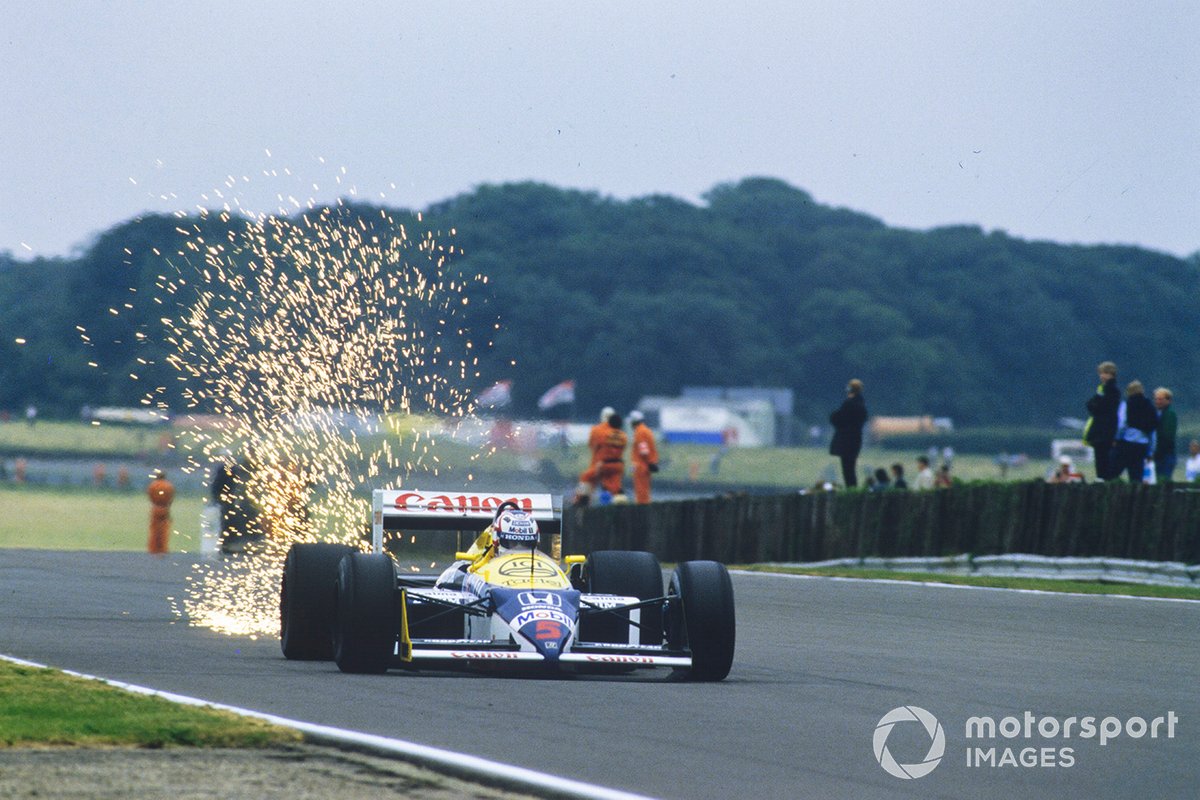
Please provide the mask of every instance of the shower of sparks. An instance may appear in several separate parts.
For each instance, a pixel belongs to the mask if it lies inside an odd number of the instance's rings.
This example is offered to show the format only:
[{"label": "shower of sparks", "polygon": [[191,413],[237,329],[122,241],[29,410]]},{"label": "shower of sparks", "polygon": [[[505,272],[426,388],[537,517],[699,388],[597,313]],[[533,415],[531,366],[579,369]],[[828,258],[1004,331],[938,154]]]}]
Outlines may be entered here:
[{"label": "shower of sparks", "polygon": [[[232,217],[229,212],[177,213],[181,247],[174,255],[165,255],[157,284],[170,363],[176,371],[195,424],[185,451],[190,472],[220,461],[247,466],[246,496],[259,511],[263,539],[239,555],[197,565],[182,596],[172,600],[176,614],[189,623],[236,635],[277,635],[279,583],[284,559],[291,543],[321,540],[361,544],[369,523],[369,491],[374,486],[397,486],[412,471],[440,469],[430,433],[404,420],[417,413],[460,418],[472,412],[467,385],[477,378],[478,351],[455,321],[455,310],[467,305],[469,282],[446,274],[446,259],[457,250],[428,232],[412,242],[404,226],[383,211],[366,218],[342,205],[318,209],[311,203],[295,216]],[[164,386],[147,391],[142,404],[165,410]],[[206,240],[204,230],[229,230],[219,241]],[[222,226],[200,226],[210,214],[218,214]]]}]

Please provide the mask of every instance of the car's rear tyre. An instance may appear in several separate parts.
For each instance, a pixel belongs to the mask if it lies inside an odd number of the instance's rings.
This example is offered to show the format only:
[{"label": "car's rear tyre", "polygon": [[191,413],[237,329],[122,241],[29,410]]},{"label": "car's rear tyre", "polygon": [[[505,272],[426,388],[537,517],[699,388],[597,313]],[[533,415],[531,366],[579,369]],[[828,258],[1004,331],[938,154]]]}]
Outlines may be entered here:
[{"label": "car's rear tyre", "polygon": [[280,623],[281,645],[284,658],[302,660],[330,660],[333,656],[332,632],[337,568],[342,557],[354,550],[348,545],[325,543],[293,544],[286,557],[281,584],[280,603]]},{"label": "car's rear tyre", "polygon": [[[597,551],[589,555],[583,570],[583,582],[587,593],[638,597],[641,601],[663,597],[663,578],[661,566],[653,553],[641,551]],[[611,613],[587,613],[581,617],[579,640],[589,642],[626,643],[629,639],[629,612]],[[661,602],[641,607],[637,643],[645,645],[661,645],[663,636],[663,608]]]},{"label": "car's rear tyre", "polygon": [[673,573],[668,591],[672,603],[668,623],[668,644],[673,649],[690,649],[692,656],[692,667],[682,672],[686,679],[700,681],[720,681],[729,674],[734,656],[736,627],[732,582],[724,565],[713,561],[681,562]]},{"label": "car's rear tyre", "polygon": [[351,673],[381,673],[386,671],[394,652],[398,629],[396,609],[396,581],[393,561],[386,554],[369,554],[354,552],[343,557],[338,566],[336,588],[336,605],[333,629],[333,657],[340,671]]}]

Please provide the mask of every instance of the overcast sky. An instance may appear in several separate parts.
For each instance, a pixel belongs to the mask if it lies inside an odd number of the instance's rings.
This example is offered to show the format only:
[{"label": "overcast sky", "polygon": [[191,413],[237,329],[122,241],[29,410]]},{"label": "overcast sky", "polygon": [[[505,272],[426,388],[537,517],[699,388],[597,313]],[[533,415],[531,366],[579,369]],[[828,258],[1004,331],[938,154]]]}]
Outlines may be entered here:
[{"label": "overcast sky", "polygon": [[852,208],[911,229],[966,222],[1028,238],[1136,244],[1185,256],[1200,248],[1200,2],[1083,2],[741,2],[470,2],[45,2],[0,0],[0,248],[21,257],[64,254],[136,213],[221,204],[212,187],[256,210],[274,210],[277,193],[327,201],[354,188],[362,198],[414,209],[488,183],[529,179],[626,198],[664,192],[696,202],[716,184],[753,175],[777,176],[830,205]]}]

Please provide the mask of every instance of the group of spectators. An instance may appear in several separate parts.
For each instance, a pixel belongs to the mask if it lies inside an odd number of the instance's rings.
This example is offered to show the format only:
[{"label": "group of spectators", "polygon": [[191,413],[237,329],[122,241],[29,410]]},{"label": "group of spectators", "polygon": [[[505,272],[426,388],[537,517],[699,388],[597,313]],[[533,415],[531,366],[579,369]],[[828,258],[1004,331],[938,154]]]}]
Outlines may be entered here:
[{"label": "group of spectators", "polygon": [[[844,487],[849,488],[858,487],[857,462],[862,446],[862,431],[868,416],[861,379],[851,379],[846,386],[846,397],[840,406],[831,413],[829,420],[835,431],[828,451],[840,459]],[[923,455],[917,457],[917,472],[911,488],[922,490],[949,486],[951,482],[950,471],[951,450],[947,449],[947,457],[935,474],[930,457]],[[889,470],[881,467],[868,474],[865,483],[868,491],[905,490],[910,488],[904,474],[904,466],[900,463],[893,463]]]},{"label": "group of spectators", "polygon": [[[1112,361],[1105,361],[1096,366],[1100,382],[1095,394],[1087,400],[1086,407],[1090,415],[1084,427],[1083,440],[1093,451],[1097,479],[1104,481],[1119,479],[1124,472],[1131,483],[1141,483],[1147,479],[1147,468],[1152,462],[1156,482],[1172,482],[1177,464],[1176,441],[1178,422],[1173,406],[1173,392],[1162,386],[1153,391],[1153,401],[1147,397],[1142,381],[1134,380],[1126,385],[1123,395],[1117,383],[1117,367]],[[1200,445],[1192,449],[1200,453]]]},{"label": "group of spectators", "polygon": [[[1176,441],[1178,421],[1173,407],[1173,392],[1164,386],[1154,389],[1153,400],[1147,397],[1142,382],[1135,380],[1128,383],[1123,392],[1118,388],[1116,364],[1106,360],[1096,367],[1100,382],[1095,394],[1085,403],[1089,413],[1082,439],[1094,451],[1096,478],[1102,481],[1118,479],[1125,473],[1130,482],[1145,482],[1152,464],[1156,482],[1171,482],[1177,466]],[[849,489],[857,486],[856,464],[862,445],[862,431],[868,415],[861,380],[853,379],[846,385],[846,399],[829,417],[834,430],[829,452],[840,459],[844,485]],[[935,474],[928,457],[920,456],[913,488],[926,489],[950,484],[948,459]],[[872,491],[909,487],[902,464],[891,465],[891,473],[881,467],[867,476],[867,486]],[[1184,474],[1188,482],[1200,480],[1200,441],[1192,440]],[[1083,476],[1075,470],[1069,459],[1065,459],[1048,479],[1053,483],[1083,481]]]},{"label": "group of spectators", "polygon": [[[623,429],[623,418],[611,407],[605,407],[600,414],[600,421],[590,430],[588,444],[591,454],[589,466],[581,473],[574,501],[576,505],[587,505],[594,500],[600,504],[612,502],[628,502],[624,491],[625,451],[630,439]],[[651,502],[651,474],[659,471],[656,439],[645,421],[642,412],[635,410],[629,416],[633,441],[631,456],[633,463],[633,483],[635,502],[642,504]]]},{"label": "group of spectators", "polygon": [[878,492],[891,489],[904,490],[910,489],[923,490],[948,487],[952,485],[949,461],[943,462],[935,472],[932,466],[931,459],[924,454],[916,458],[917,471],[911,483],[905,478],[904,465],[898,462],[891,464],[890,471],[881,467],[868,472],[865,484],[869,491]]}]

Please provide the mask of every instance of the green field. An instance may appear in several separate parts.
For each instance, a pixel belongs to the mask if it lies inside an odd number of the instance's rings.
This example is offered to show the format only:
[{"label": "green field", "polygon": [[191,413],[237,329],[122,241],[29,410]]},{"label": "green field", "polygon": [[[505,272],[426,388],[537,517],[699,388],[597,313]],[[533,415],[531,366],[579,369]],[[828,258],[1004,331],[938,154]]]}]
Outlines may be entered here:
[{"label": "green field", "polygon": [[[718,448],[694,445],[671,445],[660,449],[660,454],[670,461],[657,477],[677,481],[688,481],[692,470],[696,470],[698,480],[704,482],[715,481],[787,487],[811,486],[818,481],[831,478],[840,484],[840,462],[823,448],[730,448],[720,459],[718,471],[714,474],[709,468]],[[901,463],[910,482],[917,472],[916,459],[920,452],[907,453],[866,447],[858,459],[860,486],[865,468],[888,467],[894,463]],[[961,480],[1001,480],[1001,471],[990,456],[960,455],[953,460],[952,475]],[[1051,466],[1049,459],[1031,459],[1026,465],[1008,470],[1006,480],[1026,480],[1044,476]]]},{"label": "green field", "polygon": [[[839,462],[820,447],[762,448],[731,448],[723,453],[716,446],[659,444],[662,469],[657,479],[675,484],[692,482],[792,489],[831,479],[840,481]],[[32,427],[20,422],[0,423],[0,452],[10,456],[71,455],[87,458],[99,455],[138,457],[164,454],[170,436],[184,445],[191,435],[163,429],[106,424],[92,425],[81,422],[41,421]],[[420,417],[388,420],[388,435],[393,446],[411,441],[414,430],[435,441],[434,458],[425,457],[426,467],[463,473],[509,473],[536,469],[541,462],[551,466],[570,484],[587,465],[590,455],[583,445],[567,448],[549,447],[529,452],[500,451],[481,456],[482,448],[467,447],[437,436],[438,421]],[[962,480],[1025,480],[1044,476],[1052,465],[1047,458],[1033,458],[1025,465],[1008,470],[1004,477],[991,456],[963,454],[955,457],[953,475]],[[865,448],[859,459],[860,482],[865,469],[902,463],[909,478],[916,473],[915,458],[921,453]],[[379,442],[376,437],[363,437],[364,450],[371,451]]]},{"label": "green field", "polygon": [[[0,547],[23,547],[63,550],[145,550],[147,546],[150,506],[147,498],[140,492],[123,492],[83,489],[7,485],[0,488]],[[203,501],[200,496],[176,498],[172,506],[172,534],[169,547],[173,551],[197,551],[199,541],[199,519]]]},{"label": "green field", "polygon": [[[731,448],[722,454],[715,446],[674,444],[659,446],[661,469],[655,479],[677,485],[691,483],[770,488],[789,491],[830,479],[841,483],[840,462],[823,448]],[[469,462],[470,451],[460,446],[438,443],[441,464],[463,471],[506,473],[532,467],[531,462],[547,461],[570,483],[588,466],[589,455],[585,447],[547,448],[524,454],[500,451]],[[954,458],[952,474],[958,480],[1028,480],[1045,477],[1052,466],[1049,459],[1031,459],[1023,466],[1011,468],[1003,475],[991,456],[959,455]],[[916,457],[921,454],[866,448],[857,462],[861,484],[865,468],[888,467],[894,463],[901,463],[910,482],[917,472]],[[719,456],[717,468],[713,471],[713,460]]]},{"label": "green field", "polygon": [[23,422],[11,421],[0,425],[0,452],[16,455],[61,454],[76,454],[84,457],[98,455],[133,457],[164,452],[173,431],[169,428],[155,428],[110,424],[94,425],[82,422],[39,421],[31,427]]},{"label": "green field", "polygon": [[[149,504],[139,488],[124,492],[100,489],[0,483],[0,547],[31,547],[48,549],[143,550],[147,545]],[[719,485],[785,492],[812,485],[836,474],[837,462],[820,448],[732,448],[721,455],[716,473],[712,468],[718,448],[694,445],[665,445],[660,448],[662,467],[657,479],[678,489],[696,482],[699,489]],[[480,486],[513,486],[528,477],[568,491],[588,462],[586,447],[546,448],[531,452],[500,451],[480,457],[478,450],[451,442],[437,442],[436,451],[440,468],[461,476],[472,473]],[[137,448],[141,433],[138,429],[114,426],[91,426],[79,423],[40,422],[32,428],[19,423],[0,424],[0,444],[14,445],[32,436],[45,437],[41,444],[54,452],[77,447],[81,454]],[[195,552],[199,547],[199,520],[203,497],[180,492],[173,506],[171,551]],[[999,470],[989,457],[960,455],[954,462],[954,477],[965,480],[999,479]],[[915,472],[915,458],[877,449],[866,449],[860,460],[860,468],[904,462],[910,474]],[[1050,462],[1032,461],[1024,467],[1008,471],[1010,481],[1042,477]],[[404,479],[405,485],[421,486],[422,476],[415,474]]]},{"label": "green field", "polygon": [[[0,547],[32,547],[50,549],[145,550],[147,537],[149,505],[140,488],[126,492],[99,489],[0,484]],[[661,445],[660,453],[662,468],[656,480],[680,490],[695,482],[699,490],[714,491],[713,486],[787,492],[838,476],[837,461],[821,448],[731,448],[722,454],[717,447],[693,445]],[[479,449],[441,439],[434,448],[439,470],[463,477],[471,473],[479,486],[515,486],[528,477],[567,492],[590,460],[586,447],[551,447],[528,452],[502,450],[482,456]],[[33,452],[74,453],[83,457],[101,453],[137,453],[156,444],[161,432],[125,426],[43,421],[32,427],[18,421],[0,425],[0,452],[13,452],[27,446]],[[173,506],[171,550],[193,552],[199,549],[199,519],[203,497],[180,492]],[[953,475],[961,480],[1000,479],[1000,471],[990,457],[966,455],[955,458]],[[860,475],[866,467],[904,463],[909,474],[915,473],[915,453],[905,454],[869,448],[860,456]],[[1007,473],[1008,480],[1026,480],[1043,476],[1050,466],[1049,461],[1032,461]],[[411,438],[412,424],[426,429],[435,423],[412,417],[405,426],[390,422],[388,436]],[[405,484],[420,487],[423,477],[417,473],[403,478]]]},{"label": "green field", "polygon": [[24,747],[35,745],[92,747],[106,746],[166,747],[170,746],[259,747],[301,740],[299,732],[211,708],[184,706],[157,697],[134,694],[96,681],[69,676],[51,669],[36,668],[0,661],[0,747]]}]

